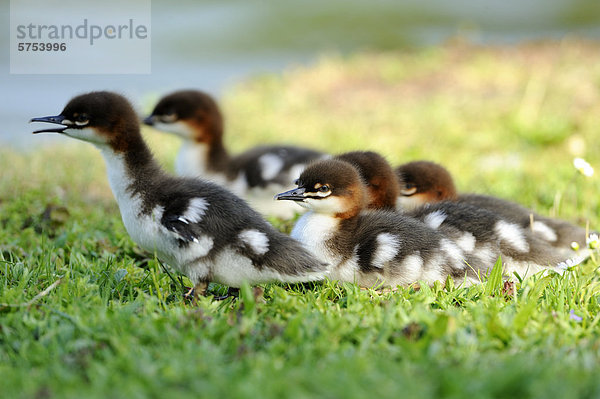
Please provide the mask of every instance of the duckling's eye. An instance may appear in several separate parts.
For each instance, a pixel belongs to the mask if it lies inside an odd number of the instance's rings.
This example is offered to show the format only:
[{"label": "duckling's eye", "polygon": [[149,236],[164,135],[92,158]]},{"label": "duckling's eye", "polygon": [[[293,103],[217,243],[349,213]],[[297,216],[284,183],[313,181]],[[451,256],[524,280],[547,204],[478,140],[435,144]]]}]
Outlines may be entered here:
[{"label": "duckling's eye", "polygon": [[87,115],[88,114],[83,113],[75,116],[74,115],[74,120],[76,125],[81,126],[85,125],[89,123],[89,119]]},{"label": "duckling's eye", "polygon": [[300,185],[300,181],[301,180],[298,179],[294,180],[293,184],[297,185],[298,186]]},{"label": "duckling's eye", "polygon": [[411,183],[405,183],[403,188],[400,190],[402,195],[406,196],[410,196],[416,193],[417,192],[417,188],[415,184]]},{"label": "duckling's eye", "polygon": [[321,192],[326,192],[330,191],[330,187],[328,185],[325,185],[321,186],[318,190]]},{"label": "duckling's eye", "polygon": [[162,122],[167,123],[171,123],[175,122],[177,118],[177,114],[173,112],[172,113],[166,114],[161,116],[160,119]]}]

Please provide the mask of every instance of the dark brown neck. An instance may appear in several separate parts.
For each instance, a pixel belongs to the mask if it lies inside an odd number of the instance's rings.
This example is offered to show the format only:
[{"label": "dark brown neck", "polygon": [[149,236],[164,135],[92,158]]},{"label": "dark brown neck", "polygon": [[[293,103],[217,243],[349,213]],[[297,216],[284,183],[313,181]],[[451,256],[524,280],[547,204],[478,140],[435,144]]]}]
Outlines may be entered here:
[{"label": "dark brown neck", "polygon": [[130,128],[128,132],[115,136],[109,146],[102,148],[106,160],[109,177],[113,191],[117,197],[125,195],[127,192],[141,195],[144,204],[144,208],[153,206],[147,199],[151,193],[157,190],[167,176],[162,170],[159,165],[155,160],[149,148],[144,141],[138,129]]},{"label": "dark brown neck", "polygon": [[353,247],[354,243],[353,236],[356,230],[358,223],[359,218],[356,216],[350,218],[342,219],[338,227],[338,232],[334,236],[334,237],[326,241],[326,245],[330,248],[337,252],[341,254],[353,254],[354,249]]},{"label": "dark brown neck", "polygon": [[149,182],[164,174],[158,163],[155,160],[149,148],[140,136],[140,140],[132,144],[124,154],[126,164],[130,174],[140,186],[140,187],[148,185]]},{"label": "dark brown neck", "polygon": [[221,137],[217,140],[212,141],[214,142],[208,144],[207,159],[207,170],[214,172],[226,172],[227,170],[230,159],[229,155],[223,143]]},{"label": "dark brown neck", "polygon": [[226,172],[230,158],[223,142],[223,128],[221,118],[207,122],[202,119],[194,119],[189,123],[192,129],[195,133],[195,137],[192,138],[194,145],[206,147],[205,162],[204,168],[208,171],[213,172]]}]

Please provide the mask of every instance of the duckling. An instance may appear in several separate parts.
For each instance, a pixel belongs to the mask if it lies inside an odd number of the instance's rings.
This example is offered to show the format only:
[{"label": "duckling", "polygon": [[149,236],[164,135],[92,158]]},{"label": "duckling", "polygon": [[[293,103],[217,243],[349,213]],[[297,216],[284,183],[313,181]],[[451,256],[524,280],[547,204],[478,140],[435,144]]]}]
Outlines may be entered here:
[{"label": "duckling", "polygon": [[273,281],[288,282],[320,281],[326,273],[327,265],[316,259],[295,240],[277,231],[241,199],[227,190],[213,183],[197,178],[172,177],[166,174],[155,161],[141,134],[136,114],[126,98],[112,92],[100,91],[75,96],[57,116],[33,118],[31,122],[44,122],[61,125],[57,128],[44,128],[33,133],[53,132],[91,143],[99,149],[105,161],[110,186],[119,206],[123,222],[131,238],[144,249],[156,253],[159,259],[189,277],[195,285],[195,294],[203,294],[210,280],[237,288],[244,282],[251,284]]},{"label": "duckling", "polygon": [[272,197],[277,192],[289,188],[308,162],[322,158],[325,154],[314,150],[290,146],[262,146],[254,148],[236,156],[230,156],[223,143],[224,125],[222,114],[215,100],[206,93],[195,90],[181,90],[163,97],[156,105],[150,116],[144,119],[144,123],[162,131],[172,133],[183,139],[183,144],[177,156],[175,165],[176,173],[181,176],[199,176],[225,186],[246,199],[252,206],[263,214],[277,216],[283,218],[291,218],[299,209],[286,203],[273,203]]},{"label": "duckling", "polygon": [[405,210],[409,210],[417,208],[428,203],[433,203],[445,200],[455,201],[458,196],[452,177],[446,169],[437,164],[427,161],[414,161],[398,166],[395,170],[396,176],[400,186],[400,195],[398,199],[398,208]]},{"label": "duckling", "polygon": [[507,219],[488,210],[468,203],[441,201],[407,211],[405,215],[421,221],[432,228],[438,230],[451,239],[463,250],[474,254],[482,263],[491,264],[501,255],[506,273],[510,275],[515,272],[521,277],[549,269],[561,273],[567,268],[580,263],[588,257],[587,252],[575,257],[572,251],[553,247],[530,231]]},{"label": "duckling", "polygon": [[399,166],[396,170],[397,176],[401,185],[401,195],[398,202],[403,209],[413,209],[424,204],[448,200],[472,205],[476,207],[489,210],[500,217],[530,231],[537,237],[555,247],[570,250],[572,242],[577,242],[582,248],[586,246],[587,233],[585,229],[562,220],[542,216],[516,203],[490,196],[475,194],[458,194],[451,175],[445,168],[438,164],[427,161],[416,161]]},{"label": "duckling", "polygon": [[[476,203],[443,201],[437,205],[430,205],[417,207],[404,212],[407,216],[414,217],[455,240],[460,247],[474,252],[474,243],[479,243],[475,255],[483,263],[491,263],[497,255],[497,251],[489,252],[489,245],[483,243],[494,241],[499,245],[498,249],[506,262],[507,272],[515,271],[523,277],[525,273],[533,273],[544,270],[544,266],[550,266],[560,273],[565,268],[581,263],[589,256],[589,251],[582,251],[575,256],[570,248],[550,248],[545,240],[514,222],[510,214],[495,214],[491,208],[481,207]],[[356,158],[360,156],[361,152],[344,154],[343,158],[354,165],[369,188],[368,180],[374,175],[394,176],[394,171],[383,157],[370,156],[371,161],[356,162]],[[397,186],[389,185],[381,185],[378,191],[370,190],[368,208],[383,209],[382,203],[389,210],[403,201],[394,202],[393,197],[399,192]],[[441,187],[433,186],[423,197],[430,200],[447,197],[451,198],[456,195],[453,183],[448,172],[439,174],[438,181],[446,183]],[[412,189],[407,185],[413,182],[405,182],[401,176],[396,181],[402,182],[403,190]]]},{"label": "duckling", "polygon": [[368,202],[367,207],[373,209],[382,209],[395,210],[397,199],[400,195],[400,185],[391,166],[384,157],[377,153],[372,151],[354,151],[337,155],[333,158],[348,162],[356,168],[367,187],[368,193]]},{"label": "duckling", "polygon": [[[330,264],[329,278],[337,280],[356,283],[367,288],[380,284],[387,286],[406,285],[419,281],[431,284],[436,281],[443,281],[449,276],[468,285],[478,282],[479,273],[487,271],[500,255],[506,256],[506,261],[511,262],[516,270],[523,267],[541,269],[545,266],[510,258],[517,252],[521,253],[524,248],[517,246],[529,244],[519,235],[521,241],[511,238],[501,247],[499,236],[505,232],[492,229],[479,231],[477,216],[488,216],[487,211],[481,210],[469,220],[443,224],[446,220],[451,221],[460,215],[460,211],[466,209],[448,202],[447,207],[433,208],[418,221],[419,215],[411,216],[388,210],[368,210],[368,192],[359,172],[349,163],[336,159],[313,162],[306,168],[297,181],[297,188],[276,195],[275,199],[293,201],[310,210],[297,221],[292,231],[292,237],[298,239],[318,258]],[[478,234],[471,234],[468,230],[477,230]]]}]

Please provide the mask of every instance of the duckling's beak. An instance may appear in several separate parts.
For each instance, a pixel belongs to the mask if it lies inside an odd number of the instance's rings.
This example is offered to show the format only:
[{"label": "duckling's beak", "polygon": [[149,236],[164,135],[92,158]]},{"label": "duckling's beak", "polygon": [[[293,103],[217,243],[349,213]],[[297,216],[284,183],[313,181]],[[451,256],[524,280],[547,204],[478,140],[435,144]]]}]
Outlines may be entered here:
[{"label": "duckling's beak", "polygon": [[305,188],[301,187],[299,187],[294,189],[275,195],[274,198],[276,200],[282,200],[303,201],[306,197],[304,196],[305,190]]},{"label": "duckling's beak", "polygon": [[154,125],[154,116],[152,115],[149,116],[143,119],[143,122],[145,125],[152,126]]},{"label": "duckling's beak", "polygon": [[47,133],[63,133],[69,126],[63,122],[65,121],[65,117],[62,115],[58,115],[56,116],[38,117],[30,119],[30,122],[42,122],[55,124],[64,125],[59,128],[54,128],[42,129],[34,131],[33,134],[49,132]]}]

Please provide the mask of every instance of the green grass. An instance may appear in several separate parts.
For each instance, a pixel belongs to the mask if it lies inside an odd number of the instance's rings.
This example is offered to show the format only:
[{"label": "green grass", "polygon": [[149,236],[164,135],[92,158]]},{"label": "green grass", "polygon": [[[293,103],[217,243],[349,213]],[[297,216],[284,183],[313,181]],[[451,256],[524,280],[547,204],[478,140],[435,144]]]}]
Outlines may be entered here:
[{"label": "green grass", "polygon": [[[599,256],[562,275],[534,276],[516,284],[514,295],[507,293],[495,272],[487,283],[463,289],[449,283],[382,293],[345,284],[265,285],[263,295],[245,286],[239,298],[216,303],[205,297],[195,306],[184,302],[178,277],[173,282],[152,255],[140,251],[126,234],[106,180],[103,163],[93,147],[65,139],[64,146],[23,154],[4,151],[0,156],[0,396],[9,398],[98,397],[248,397],[311,398],[315,397],[522,398],[594,398],[600,396]],[[229,128],[227,142],[235,151],[263,142],[292,142],[337,152],[365,147],[381,151],[394,164],[423,157],[447,164],[462,190],[490,193],[519,201],[545,215],[556,215],[580,224],[600,225],[599,178],[578,176],[571,161],[577,154],[600,166],[600,47],[593,43],[567,42],[492,49],[455,45],[409,53],[360,54],[345,58],[330,55],[312,67],[293,69],[281,75],[258,77],[231,90],[223,100]],[[170,168],[178,140],[148,130],[146,134],[161,161]],[[291,225],[274,220],[277,227],[288,231]]]}]

